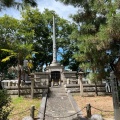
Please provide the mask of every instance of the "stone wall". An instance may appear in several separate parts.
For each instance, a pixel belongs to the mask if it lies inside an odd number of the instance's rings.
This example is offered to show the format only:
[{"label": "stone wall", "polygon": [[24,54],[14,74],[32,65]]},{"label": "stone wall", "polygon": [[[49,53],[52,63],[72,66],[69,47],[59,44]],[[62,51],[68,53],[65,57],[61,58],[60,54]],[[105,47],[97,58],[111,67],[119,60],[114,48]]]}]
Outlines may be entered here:
[{"label": "stone wall", "polygon": [[50,73],[48,72],[35,72],[34,74],[35,84],[36,86],[45,85],[49,85],[50,77]]},{"label": "stone wall", "polygon": [[64,82],[65,80],[64,84],[77,84],[78,82],[76,74],[77,76],[77,72],[75,71],[65,71],[63,72],[64,78]]}]

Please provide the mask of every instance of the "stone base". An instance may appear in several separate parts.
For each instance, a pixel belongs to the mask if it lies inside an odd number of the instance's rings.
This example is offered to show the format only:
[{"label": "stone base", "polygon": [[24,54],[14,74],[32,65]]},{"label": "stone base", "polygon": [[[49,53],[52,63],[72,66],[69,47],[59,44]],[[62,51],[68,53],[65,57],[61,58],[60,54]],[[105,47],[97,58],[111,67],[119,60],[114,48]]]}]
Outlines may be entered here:
[{"label": "stone base", "polygon": [[46,72],[58,71],[63,72],[64,71],[64,67],[57,63],[58,64],[51,64],[51,65],[46,67]]},{"label": "stone base", "polygon": [[61,66],[60,63],[54,62],[51,64],[49,65],[51,66]]},{"label": "stone base", "polygon": [[[46,67],[46,72],[52,73],[53,72],[60,72],[60,78],[58,80],[63,81],[63,75],[64,67],[62,66],[58,63],[54,64],[50,64],[52,65]],[[50,74],[50,80],[51,82],[53,78],[52,78]],[[56,82],[55,80],[54,82]],[[60,81],[58,81],[58,82],[59,82]],[[60,84],[61,84],[61,83],[60,82]]]}]

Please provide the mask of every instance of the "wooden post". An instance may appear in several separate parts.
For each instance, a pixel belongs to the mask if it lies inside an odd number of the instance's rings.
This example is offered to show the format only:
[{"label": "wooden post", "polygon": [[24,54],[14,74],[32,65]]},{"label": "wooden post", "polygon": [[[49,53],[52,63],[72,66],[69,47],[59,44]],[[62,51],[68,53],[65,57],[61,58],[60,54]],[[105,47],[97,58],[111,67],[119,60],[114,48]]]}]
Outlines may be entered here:
[{"label": "wooden post", "polygon": [[31,97],[33,100],[34,96],[34,78],[30,78],[31,80]]},{"label": "wooden post", "polygon": [[89,104],[87,104],[86,109],[87,114],[87,118],[90,118],[91,116],[91,105]]},{"label": "wooden post", "polygon": [[32,105],[31,107],[30,114],[31,118],[34,120],[34,119],[35,114],[34,116],[35,106]]}]

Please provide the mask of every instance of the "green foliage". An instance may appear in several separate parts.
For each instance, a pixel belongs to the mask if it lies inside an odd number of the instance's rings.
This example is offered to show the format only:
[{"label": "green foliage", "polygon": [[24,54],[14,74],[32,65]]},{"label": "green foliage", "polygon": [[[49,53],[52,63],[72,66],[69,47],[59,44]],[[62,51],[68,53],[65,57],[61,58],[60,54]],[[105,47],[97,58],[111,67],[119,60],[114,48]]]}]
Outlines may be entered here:
[{"label": "green foliage", "polygon": [[106,76],[109,76],[109,73],[102,71],[97,73],[93,72],[95,73],[91,72],[90,71],[89,75],[87,75],[87,78],[91,80],[92,83],[97,83],[103,79],[103,78],[106,79]]},{"label": "green foliage", "polygon": [[[10,47],[14,47],[13,42],[15,41],[16,37],[15,38],[16,31],[18,28],[18,21],[14,18],[10,17],[6,15],[4,17],[0,17],[0,49],[8,49],[8,50],[12,48]],[[5,72],[8,68],[10,66],[14,64],[16,64],[16,59],[14,58],[10,59],[10,61],[4,62],[5,63],[1,62],[1,61],[4,57],[5,59],[7,55],[8,57],[9,56],[9,57],[8,58],[8,60],[11,56],[10,57],[9,55],[10,55],[9,52],[7,52],[0,50],[0,71],[3,72]]]},{"label": "green foliage", "polygon": [[[52,33],[53,21],[53,11],[46,9],[45,9],[42,14],[38,9],[33,9],[29,7],[27,7],[20,13],[22,14],[22,18],[21,20],[17,20],[11,17],[7,16],[1,17],[0,20],[0,50],[1,48],[0,55],[0,61],[4,62],[5,63],[0,63],[2,67],[2,68],[6,69],[6,66],[10,66],[14,64],[15,66],[19,60],[21,65],[24,59],[31,59],[31,56],[34,66],[35,70],[38,65],[42,66],[45,64],[50,64],[52,61],[52,37],[53,31]],[[65,65],[66,66],[70,64],[70,63],[74,63],[75,65],[75,60],[72,56],[77,48],[75,45],[75,43],[72,39],[74,34],[70,35],[71,34],[73,30],[77,30],[77,26],[74,24],[62,18],[60,18],[55,12],[56,32],[57,46],[58,54],[61,55],[62,59],[61,63]],[[64,53],[59,52],[59,48],[63,49]]]},{"label": "green foliage", "polygon": [[[76,46],[78,47],[78,50],[75,52],[73,57],[80,63],[80,67],[84,70],[89,70],[93,71],[93,74],[91,80],[93,79],[97,79],[96,80],[104,78],[106,75],[105,67],[108,67],[108,64],[115,59],[115,56],[118,55],[118,44],[120,44],[119,39],[120,41],[120,30],[119,26],[120,22],[120,16],[119,12],[120,8],[120,3],[118,0],[114,1],[110,0],[103,1],[95,0],[88,0],[90,1],[82,0],[76,0],[72,1],[66,0],[57,0],[60,1],[67,5],[72,5],[76,7],[78,7],[78,11],[75,15],[71,15],[71,17],[73,20],[78,26],[78,30],[73,32],[76,35],[72,35],[73,39],[74,37],[73,41],[77,41],[75,45]],[[111,50],[111,54],[110,56],[106,54],[106,50]]]},{"label": "green foliage", "polygon": [[[38,52],[39,53],[35,55],[33,62],[35,68],[36,68],[38,64],[42,67],[45,64],[50,64],[52,61],[52,39],[53,29],[52,31],[53,25],[53,11],[46,9],[41,13],[36,9],[27,8],[26,10],[22,12],[22,18],[23,16],[22,22],[22,26],[23,30],[28,31],[33,30],[34,32],[34,40],[33,42],[34,50]],[[70,35],[75,28],[76,27],[75,24],[71,24],[70,22],[66,20],[61,18],[55,13],[56,35],[57,44],[57,48],[58,54],[60,54],[62,58],[61,63],[65,65],[65,66],[69,65],[71,56],[72,56],[74,47],[71,40]],[[59,52],[59,48],[63,49],[64,52],[63,53]],[[20,32],[23,33],[23,31]]]},{"label": "green foliage", "polygon": [[6,52],[10,53],[10,56],[6,56],[6,58],[2,59],[2,62],[7,62],[5,61],[10,60],[11,57],[16,57],[18,59],[19,63],[19,64],[23,64],[23,60],[27,58],[28,59],[29,59],[33,56],[31,55],[37,53],[31,50],[34,50],[32,48],[32,44],[19,44],[21,43],[17,44],[15,42],[13,49],[13,50],[4,49],[0,49]]},{"label": "green foliage", "polygon": [[35,10],[28,8],[26,10],[22,12],[22,14],[23,18],[21,22],[22,22],[22,29],[23,27],[22,31],[19,32],[23,33],[24,31],[24,30],[29,32],[29,31],[33,30],[34,31],[34,35],[33,37],[34,41],[33,42],[32,40],[33,44],[34,51],[36,51],[39,53],[37,54],[36,54],[33,60],[34,61],[33,63],[35,68],[34,69],[38,66],[39,63],[42,67],[45,64],[50,63],[52,60],[52,37],[51,39],[52,31],[52,11],[46,10],[43,12],[43,14],[38,11],[38,9],[33,9]]},{"label": "green foliage", "polygon": [[18,28],[19,23],[18,22],[15,18],[10,17],[6,15],[5,16],[0,18],[0,41],[1,45],[0,43],[0,49],[4,47],[6,49],[7,47],[7,49],[11,47],[9,46],[14,44],[13,43],[16,37],[15,38],[16,31]]},{"label": "green foliage", "polygon": [[98,73],[90,73],[88,77],[94,84],[97,80],[98,78]]},{"label": "green foliage", "polygon": [[114,16],[110,17],[108,21],[109,35],[111,37],[115,40],[118,41],[119,40],[120,42],[120,26],[119,28],[120,24],[120,13],[116,14]]},{"label": "green foliage", "polygon": [[11,79],[15,79],[16,76],[14,72],[10,72],[12,73],[6,73],[8,74],[4,77],[6,77],[11,80]]},{"label": "green foliage", "polygon": [[8,120],[8,116],[10,113],[12,109],[10,105],[11,105],[11,99],[9,95],[8,95],[6,90],[0,90],[0,120]]},{"label": "green foliage", "polygon": [[30,6],[34,7],[38,5],[37,4],[35,0],[25,0],[21,1],[11,0],[2,0],[0,3],[0,10],[5,8],[8,7],[15,7],[19,9],[20,8],[22,8],[26,6]]}]

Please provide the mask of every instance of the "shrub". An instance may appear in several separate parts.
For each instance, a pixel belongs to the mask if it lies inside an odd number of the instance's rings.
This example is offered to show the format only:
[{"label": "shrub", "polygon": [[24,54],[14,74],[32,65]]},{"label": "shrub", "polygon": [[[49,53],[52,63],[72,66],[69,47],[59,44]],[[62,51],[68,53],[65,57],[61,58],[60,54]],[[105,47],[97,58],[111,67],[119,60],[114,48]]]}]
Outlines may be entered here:
[{"label": "shrub", "polygon": [[6,90],[0,90],[0,120],[8,120],[8,116],[10,113],[12,109],[11,106],[11,97],[8,95]]}]

